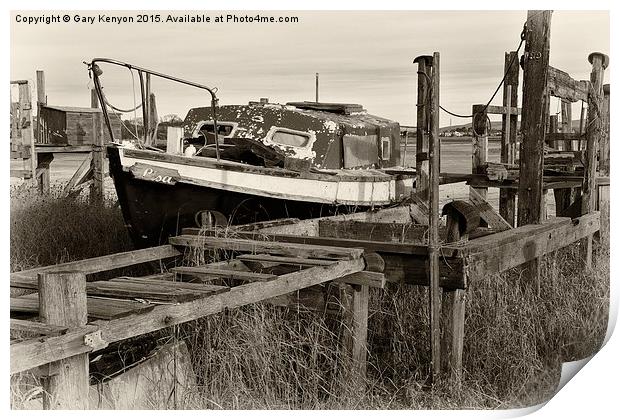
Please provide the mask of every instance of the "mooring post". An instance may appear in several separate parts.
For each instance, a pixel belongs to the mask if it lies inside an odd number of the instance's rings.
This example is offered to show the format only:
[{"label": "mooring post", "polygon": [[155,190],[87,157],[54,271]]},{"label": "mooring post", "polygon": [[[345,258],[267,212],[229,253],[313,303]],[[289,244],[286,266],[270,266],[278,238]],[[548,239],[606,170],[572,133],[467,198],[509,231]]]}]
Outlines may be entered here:
[{"label": "mooring post", "polygon": [[91,165],[93,182],[90,187],[90,199],[91,203],[103,203],[104,195],[104,179],[103,175],[104,163],[104,142],[103,119],[102,112],[95,112],[93,115],[93,133],[92,156]]},{"label": "mooring post", "polygon": [[[603,85],[604,98],[602,110],[603,122],[603,134],[601,139],[599,170],[602,177],[610,177],[610,88],[610,84]],[[601,185],[599,188],[599,202],[598,208],[601,214],[601,221],[600,238],[602,243],[608,246],[610,238],[610,185]]]},{"label": "mooring post", "polygon": [[[519,62],[516,51],[505,54],[504,71],[506,75],[504,90],[504,97],[503,102],[504,106],[518,108]],[[517,130],[518,128],[518,114],[509,113],[502,116],[502,138],[501,161],[510,164],[514,164],[516,157]],[[516,210],[515,212],[516,200],[516,193],[511,189],[501,188],[499,208],[500,214],[511,226],[515,227]]]},{"label": "mooring post", "polygon": [[[589,55],[588,59],[592,66],[588,96],[588,111],[586,131],[586,162],[584,170],[584,177],[582,187],[582,215],[588,214],[596,209],[596,187],[598,146],[603,132],[603,105],[604,101],[603,86],[603,82],[604,72],[609,63],[609,57],[604,54],[598,52],[594,52]],[[593,235],[590,235],[582,241],[582,251],[585,258],[586,266],[591,268],[592,256],[592,239]]]},{"label": "mooring post", "polygon": [[353,285],[352,316],[352,339],[352,347],[351,351],[354,365],[353,367],[361,379],[365,378],[366,374],[366,356],[368,351],[367,346],[368,314],[369,285]]},{"label": "mooring post", "polygon": [[[567,208],[569,208],[575,197],[574,188],[561,188],[559,189],[554,189],[554,194],[556,206],[556,216],[562,215]],[[561,101],[561,133],[572,133],[572,114],[571,103],[563,98]],[[574,149],[572,140],[570,141],[564,141],[559,143],[561,146],[561,150],[573,151]],[[570,165],[566,168],[570,171],[574,171],[574,166]]]},{"label": "mooring post", "polygon": [[415,58],[413,62],[418,64],[417,99],[416,146],[416,154],[415,158],[416,170],[416,193],[421,193],[420,200],[427,201],[429,196],[429,161],[428,152],[429,148],[427,132],[428,132],[428,115],[429,111],[428,94],[430,87],[430,74],[432,56],[423,55]]},{"label": "mooring post", "polygon": [[[75,271],[42,273],[38,275],[39,293],[39,311],[42,323],[64,326],[72,328],[85,326],[87,322],[86,281],[84,273]],[[88,409],[89,375],[89,363],[88,354],[81,354],[48,364],[49,376],[44,380],[45,390],[43,404],[43,409]]]},{"label": "mooring post", "polygon": [[[442,341],[441,346],[442,356],[442,370],[449,380],[451,387],[460,388],[462,377],[462,361],[464,337],[465,303],[466,295],[466,291],[462,289],[448,290],[443,290],[441,314],[442,318],[441,331],[442,329]],[[462,239],[459,228],[459,223],[458,216],[453,210],[448,213],[446,222],[447,230],[446,242],[451,243],[456,242]]]},{"label": "mooring post", "polygon": [[[550,38],[551,11],[528,11],[527,18],[524,59],[524,76],[522,118],[522,133],[523,137],[520,150],[520,161],[518,213],[518,226],[542,222],[544,153],[546,94]],[[539,291],[540,285],[539,270],[541,261],[537,258],[526,264],[526,278],[532,282]]]},{"label": "mooring post", "polygon": [[[46,136],[46,128],[43,120],[41,116],[42,107],[46,105],[47,103],[45,83],[45,73],[41,70],[36,70],[37,88],[37,121],[38,133],[37,140],[39,143],[43,143],[43,137]],[[32,160],[31,164],[34,169],[33,178],[38,185],[41,193],[46,194],[50,193],[50,186],[49,163],[52,159],[46,158],[45,160],[47,164],[40,164],[36,150],[32,150]]]},{"label": "mooring post", "polygon": [[[482,172],[482,167],[488,159],[488,141],[487,118],[487,113],[485,105],[472,105],[472,112],[472,174],[477,174]],[[488,188],[484,187],[470,187],[470,190],[473,189],[482,197],[486,200]]]},{"label": "mooring post", "polygon": [[441,335],[440,327],[441,305],[441,290],[439,284],[439,233],[438,229],[439,221],[439,113],[440,87],[440,56],[439,52],[434,52],[432,63],[432,81],[430,93],[429,122],[430,129],[429,144],[429,178],[430,184],[429,193],[429,263],[430,291],[429,295],[430,305],[431,369],[433,384],[437,381],[441,372]]}]

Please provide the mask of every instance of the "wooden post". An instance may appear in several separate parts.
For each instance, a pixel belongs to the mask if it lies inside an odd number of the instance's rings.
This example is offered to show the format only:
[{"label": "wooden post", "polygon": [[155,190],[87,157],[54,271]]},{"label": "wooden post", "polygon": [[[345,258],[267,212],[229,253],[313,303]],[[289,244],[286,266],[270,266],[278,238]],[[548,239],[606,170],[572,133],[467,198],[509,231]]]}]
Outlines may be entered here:
[{"label": "wooden post", "polygon": [[99,108],[99,101],[96,90],[95,88],[91,89],[91,108]]},{"label": "wooden post", "polygon": [[[586,131],[586,138],[587,142],[586,153],[586,163],[584,169],[584,178],[582,186],[582,216],[596,209],[596,192],[597,158],[598,147],[603,131],[603,117],[602,113],[604,100],[603,89],[603,83],[604,71],[609,62],[609,57],[601,53],[596,52],[589,55],[588,59],[592,66],[592,70],[590,78],[590,89],[588,95],[588,115]],[[586,266],[590,268],[592,260],[592,235],[589,235],[582,243],[582,250],[585,257]]]},{"label": "wooden post", "polygon": [[610,85],[606,83],[603,87],[603,91],[604,97],[602,105],[602,111],[603,129],[600,146],[599,169],[601,176],[610,176]]},{"label": "wooden post", "polygon": [[[562,133],[573,133],[572,126],[572,103],[562,98],[561,103],[561,111]],[[570,147],[566,144],[567,150],[572,150],[572,146]]]},{"label": "wooden post", "polygon": [[[36,73],[37,99],[37,143],[45,143],[44,138],[47,139],[45,122],[41,119],[41,108],[47,104],[46,90],[45,85],[45,73],[41,70],[37,70]],[[49,193],[49,166],[40,168],[38,160],[39,157],[36,152],[35,148],[32,149],[32,156],[31,167],[33,170],[33,179],[35,183],[37,183],[41,192],[45,193]],[[37,177],[37,172],[41,173],[39,177]]]},{"label": "wooden post", "polygon": [[[488,160],[488,143],[487,120],[487,113],[484,105],[472,105],[472,129],[473,133],[472,142],[472,174],[480,173],[482,165]],[[487,195],[487,188],[477,188],[469,187],[475,189],[478,194],[485,199]]]},{"label": "wooden post", "polygon": [[[604,98],[602,107],[603,133],[601,139],[599,170],[602,177],[610,177],[610,84],[603,85]],[[601,224],[600,235],[601,241],[604,245],[609,246],[610,236],[610,185],[601,185],[599,188],[599,199],[598,208],[601,213]]]},{"label": "wooden post", "polygon": [[[64,271],[66,272],[51,272],[38,275],[39,289],[39,310],[42,323],[71,327],[84,327],[87,322],[86,281],[84,273]],[[87,354],[81,354],[49,364],[50,376],[46,378],[43,405],[44,409],[88,409],[89,375],[89,360]]]},{"label": "wooden post", "polygon": [[439,220],[439,128],[440,71],[440,54],[436,51],[433,55],[432,68],[432,81],[430,93],[429,126],[430,130],[429,143],[429,197],[429,277],[430,291],[429,296],[430,302],[430,327],[431,349],[431,377],[434,384],[439,377],[441,370],[441,345],[440,326],[441,304],[441,291],[439,285],[439,234],[438,230]]},{"label": "wooden post", "polygon": [[577,144],[576,150],[582,150],[582,137],[585,133],[584,131],[584,127],[586,115],[586,108],[584,107],[583,100],[581,109],[580,118],[579,133],[580,135]]},{"label": "wooden post", "polygon": [[432,56],[419,56],[414,61],[418,66],[417,106],[416,141],[416,193],[421,193],[419,196],[421,200],[427,201],[429,197],[429,172],[428,151],[429,149],[427,131],[428,131],[428,96],[430,81],[430,63],[432,60]]},{"label": "wooden post", "polygon": [[[540,223],[541,219],[543,202],[543,178],[546,94],[550,36],[551,11],[528,11],[527,17],[528,21],[526,29],[522,117],[522,131],[523,137],[520,150],[520,163],[518,213],[518,226]],[[527,264],[526,278],[530,279],[539,291],[540,283],[539,272],[540,266],[538,257]]]},{"label": "wooden post", "polygon": [[[504,88],[504,106],[518,108],[519,62],[519,60],[515,51],[505,54],[504,70],[506,77]],[[516,157],[517,130],[518,124],[518,115],[506,114],[502,118],[502,132],[503,136],[501,154],[501,162],[510,164],[514,164]],[[500,188],[500,200],[499,207],[500,215],[513,227],[515,226],[516,210],[515,212],[516,200],[516,194],[513,189]]]},{"label": "wooden post", "polygon": [[104,195],[104,177],[103,179],[104,155],[105,151],[104,146],[103,117],[102,112],[93,113],[93,123],[94,127],[93,132],[93,139],[91,167],[93,174],[93,182],[90,187],[90,198],[91,202],[103,203]]},{"label": "wooden post", "polygon": [[354,366],[353,367],[354,371],[357,372],[360,378],[365,378],[366,374],[367,339],[368,319],[368,309],[369,285],[353,285],[352,316],[352,347],[351,352]]},{"label": "wooden post", "polygon": [[[454,290],[444,290],[442,298],[442,324],[441,328],[442,332],[442,341],[441,345],[442,353],[442,370],[449,380],[452,387],[460,388],[462,377],[462,361],[464,337],[465,303],[465,290],[459,289]],[[447,214],[447,232],[446,243],[456,242],[462,239],[460,233],[458,215],[451,212]]]},{"label": "wooden post", "polygon": [[[558,133],[559,131],[559,125],[558,116],[556,115],[551,115],[549,118],[549,133]],[[558,148],[559,150],[563,150],[563,147],[561,147],[561,143],[556,144],[558,145],[551,145],[556,147],[553,148]]]}]

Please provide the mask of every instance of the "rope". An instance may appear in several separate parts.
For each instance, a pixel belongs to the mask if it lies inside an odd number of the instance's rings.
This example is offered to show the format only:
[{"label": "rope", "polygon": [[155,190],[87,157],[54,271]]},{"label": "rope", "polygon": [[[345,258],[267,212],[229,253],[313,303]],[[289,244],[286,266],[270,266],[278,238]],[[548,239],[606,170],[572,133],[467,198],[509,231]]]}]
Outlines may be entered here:
[{"label": "rope", "polygon": [[[502,85],[504,84],[510,70],[514,64],[521,48],[525,40],[527,24],[530,20],[544,12],[545,11],[541,11],[536,14],[526,21],[523,26],[523,29],[520,36],[520,41],[515,54],[511,61],[495,91],[482,110],[472,114],[468,115],[458,114],[450,111],[446,109],[440,105],[439,108],[446,113],[453,116],[460,118],[474,118],[477,114],[485,112],[498,93]],[[473,123],[472,126],[473,129]]]}]

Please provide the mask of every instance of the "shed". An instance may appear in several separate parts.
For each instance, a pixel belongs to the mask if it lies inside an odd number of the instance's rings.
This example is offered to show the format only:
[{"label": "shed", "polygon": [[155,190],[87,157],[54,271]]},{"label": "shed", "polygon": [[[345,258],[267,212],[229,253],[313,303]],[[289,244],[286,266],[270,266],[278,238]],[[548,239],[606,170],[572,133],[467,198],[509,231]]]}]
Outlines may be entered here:
[{"label": "shed", "polygon": [[[38,144],[68,145],[76,146],[93,144],[93,136],[96,115],[101,113],[100,108],[89,108],[46,105],[42,105],[40,111],[41,130],[37,130],[40,138],[36,139]],[[121,126],[120,115],[116,113],[109,113],[111,123],[115,139],[121,139]],[[111,142],[109,133],[101,116],[104,127],[104,142]]]}]

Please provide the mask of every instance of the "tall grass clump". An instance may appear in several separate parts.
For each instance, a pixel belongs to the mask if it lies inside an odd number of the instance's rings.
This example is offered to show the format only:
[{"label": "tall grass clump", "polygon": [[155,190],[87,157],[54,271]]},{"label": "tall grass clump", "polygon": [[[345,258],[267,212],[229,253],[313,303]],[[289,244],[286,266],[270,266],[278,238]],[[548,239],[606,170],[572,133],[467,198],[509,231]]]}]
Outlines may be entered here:
[{"label": "tall grass clump", "polygon": [[123,221],[120,209],[114,206],[115,199],[109,196],[105,198],[103,205],[89,202],[88,197],[60,198],[63,185],[59,184],[52,185],[50,195],[39,195],[35,186],[29,183],[25,183],[11,189],[10,204],[10,263],[11,271],[18,271],[40,266],[44,266],[125,251],[133,248]]}]

